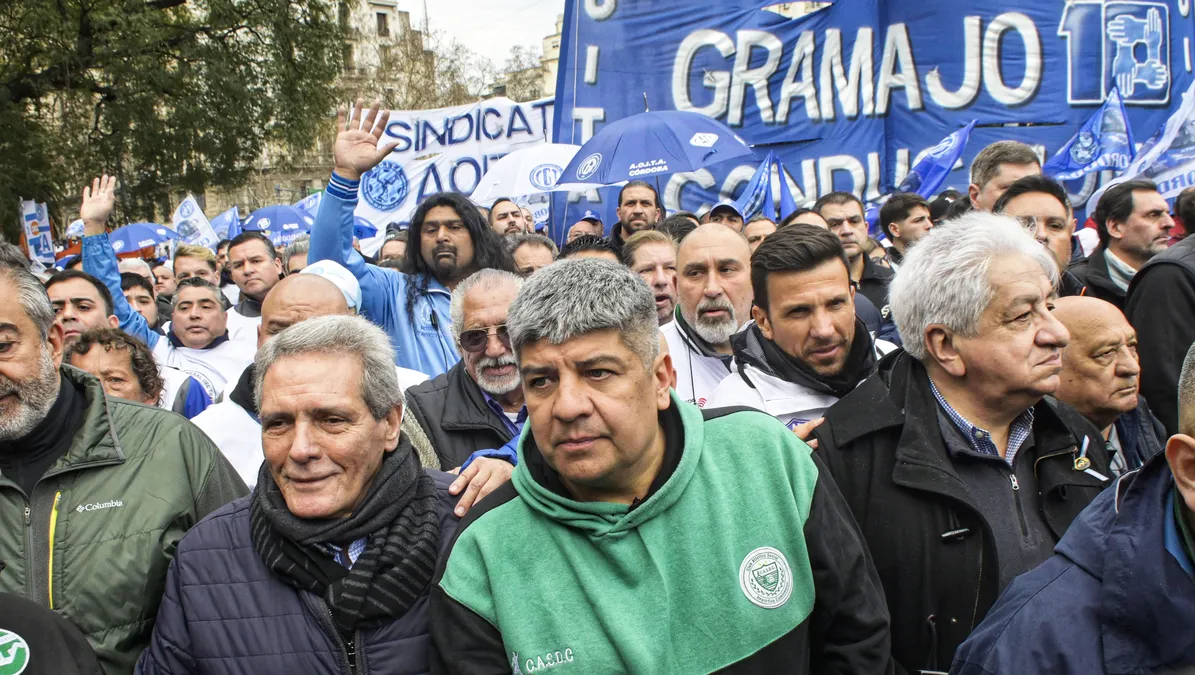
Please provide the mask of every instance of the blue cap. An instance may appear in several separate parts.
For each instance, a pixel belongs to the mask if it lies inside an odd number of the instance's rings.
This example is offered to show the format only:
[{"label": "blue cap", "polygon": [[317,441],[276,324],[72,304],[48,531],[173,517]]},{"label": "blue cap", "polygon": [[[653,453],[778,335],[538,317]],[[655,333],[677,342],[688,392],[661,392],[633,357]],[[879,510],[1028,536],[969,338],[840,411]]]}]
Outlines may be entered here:
[{"label": "blue cap", "polygon": [[598,224],[603,224],[601,216],[594,211],[588,209],[579,220],[586,220],[594,222]]}]

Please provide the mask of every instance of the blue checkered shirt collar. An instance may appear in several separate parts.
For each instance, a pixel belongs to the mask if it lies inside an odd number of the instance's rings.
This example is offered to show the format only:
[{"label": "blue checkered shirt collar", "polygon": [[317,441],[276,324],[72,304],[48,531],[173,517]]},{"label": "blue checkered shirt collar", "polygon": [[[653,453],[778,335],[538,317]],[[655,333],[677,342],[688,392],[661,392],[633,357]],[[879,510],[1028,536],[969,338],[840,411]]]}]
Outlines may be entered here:
[{"label": "blue checkered shirt collar", "polygon": [[[950,419],[966,439],[972,449],[977,453],[999,457],[1000,453],[992,439],[991,433],[974,425],[957,412],[943,397],[930,377],[929,381],[934,397]],[[1016,454],[1033,433],[1034,407],[1029,407],[1010,424],[1008,446],[1004,459],[1010,466],[1014,465]]]},{"label": "blue checkered shirt collar", "polygon": [[347,548],[343,548],[330,543],[323,544],[325,548],[333,557],[336,561],[348,569],[351,569],[360,556],[365,550],[368,539],[367,537],[363,537],[350,543]]}]

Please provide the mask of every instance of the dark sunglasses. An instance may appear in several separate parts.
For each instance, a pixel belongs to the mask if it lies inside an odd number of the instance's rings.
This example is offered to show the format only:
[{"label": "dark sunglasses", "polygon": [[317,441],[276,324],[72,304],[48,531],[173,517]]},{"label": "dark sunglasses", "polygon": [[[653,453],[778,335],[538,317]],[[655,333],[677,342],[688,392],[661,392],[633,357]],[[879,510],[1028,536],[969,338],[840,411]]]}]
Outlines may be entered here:
[{"label": "dark sunglasses", "polygon": [[465,351],[473,353],[483,352],[486,348],[490,334],[496,334],[499,340],[508,350],[511,346],[509,334],[505,325],[501,325],[488,328],[467,330],[460,333],[459,344]]}]

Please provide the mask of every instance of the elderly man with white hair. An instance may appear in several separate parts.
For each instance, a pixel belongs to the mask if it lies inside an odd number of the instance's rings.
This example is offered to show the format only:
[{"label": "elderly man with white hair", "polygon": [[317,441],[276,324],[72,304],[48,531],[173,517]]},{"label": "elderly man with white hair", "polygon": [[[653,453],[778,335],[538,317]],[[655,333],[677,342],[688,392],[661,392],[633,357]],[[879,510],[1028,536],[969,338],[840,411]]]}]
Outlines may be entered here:
[{"label": "elderly man with white hair", "polygon": [[456,529],[448,475],[423,469],[401,426],[403,397],[389,340],[383,330],[356,316],[319,316],[296,324],[263,343],[254,362],[254,398],[260,412],[264,461],[253,493],[222,508],[183,536],[171,567],[152,642],[137,664],[141,675],[364,673],[387,675],[428,672],[430,655],[428,593],[438,559]]},{"label": "elderly man with white hair", "polygon": [[890,288],[890,305],[905,348],[882,359],[878,372],[828,410],[823,425],[815,431],[820,453],[860,524],[881,577],[892,619],[894,659],[908,672],[947,670],[955,651],[1014,577],[1045,561],[1078,513],[1104,489],[1112,475],[1102,436],[1080,413],[1050,397],[1059,388],[1063,349],[1070,335],[1052,312],[1059,269],[1050,253],[1010,217],[976,212],[929,231],[908,253]]}]

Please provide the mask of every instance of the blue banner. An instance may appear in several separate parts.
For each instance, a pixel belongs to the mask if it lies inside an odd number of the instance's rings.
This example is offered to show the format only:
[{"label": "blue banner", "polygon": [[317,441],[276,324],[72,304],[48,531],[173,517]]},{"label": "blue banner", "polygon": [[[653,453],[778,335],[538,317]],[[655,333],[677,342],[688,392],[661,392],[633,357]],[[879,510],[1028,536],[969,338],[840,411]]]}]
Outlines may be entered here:
[{"label": "blue banner", "polygon": [[1043,172],[1060,180],[1071,180],[1081,178],[1094,171],[1107,170],[1125,170],[1135,158],[1135,148],[1131,127],[1128,122],[1128,115],[1118,89],[1114,88],[1107,100],[1083,125],[1077,133],[1043,167]]},{"label": "blue banner", "polygon": [[[942,186],[966,190],[970,163],[983,146],[1010,138],[1035,146],[1042,158],[1054,155],[1116,88],[1122,93],[1130,127],[1141,137],[1159,128],[1193,79],[1191,46],[1195,32],[1189,1],[1087,0],[1053,3],[1018,0],[997,4],[975,0],[838,0],[830,6],[794,20],[760,8],[755,1],[566,0],[555,110],[555,142],[582,144],[604,125],[644,110],[693,110],[725,122],[757,151],[757,158],[670,177],[663,189],[666,208],[699,211],[721,200],[737,198],[769,151],[789,166],[788,187],[801,205],[833,190],[850,190],[872,202],[902,183],[912,167],[945,136],[976,120],[967,149]],[[572,195],[566,222],[588,209],[607,212],[608,190]],[[1098,187],[1098,172],[1067,185],[1080,204]]]}]

